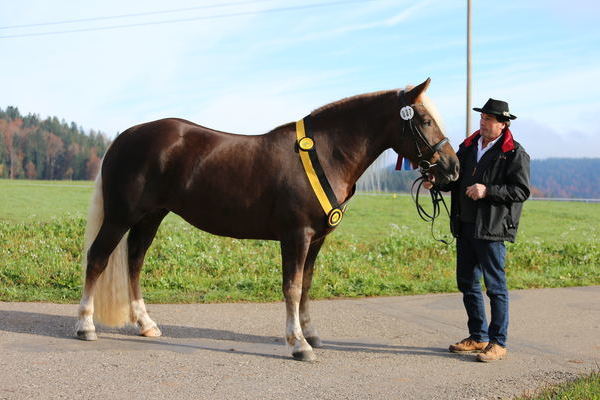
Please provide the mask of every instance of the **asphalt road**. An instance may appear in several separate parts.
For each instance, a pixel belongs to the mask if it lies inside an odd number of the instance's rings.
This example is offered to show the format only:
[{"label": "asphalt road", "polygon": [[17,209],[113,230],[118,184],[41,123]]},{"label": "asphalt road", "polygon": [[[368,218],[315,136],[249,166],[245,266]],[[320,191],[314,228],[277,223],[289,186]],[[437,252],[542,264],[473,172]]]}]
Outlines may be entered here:
[{"label": "asphalt road", "polygon": [[458,355],[447,352],[448,345],[466,336],[464,312],[459,294],[451,294],[321,301],[312,302],[313,318],[320,330],[325,347],[316,350],[317,362],[305,363],[292,360],[282,338],[284,327],[284,307],[282,303],[257,304],[149,305],[150,314],[159,324],[165,336],[155,339],[138,337],[134,329],[98,329],[99,341],[85,342],[73,338],[77,306],[39,303],[0,303],[0,399],[397,399],[494,399],[509,398],[539,387],[564,381],[600,367],[600,286],[590,287],[512,291],[508,358],[494,364],[476,363],[474,355]]}]

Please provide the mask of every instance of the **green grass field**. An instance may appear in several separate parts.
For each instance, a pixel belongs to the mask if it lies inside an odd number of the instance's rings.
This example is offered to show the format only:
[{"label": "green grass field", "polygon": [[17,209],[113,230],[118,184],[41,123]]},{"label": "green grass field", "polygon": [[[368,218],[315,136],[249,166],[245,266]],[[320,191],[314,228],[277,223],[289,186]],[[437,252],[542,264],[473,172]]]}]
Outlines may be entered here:
[{"label": "green grass field", "polygon": [[[454,248],[435,242],[430,235],[430,226],[419,220],[409,196],[385,196],[357,195],[350,204],[350,210],[339,228],[330,235],[317,260],[317,269],[311,294],[313,298],[321,298],[411,294],[455,291],[454,270]],[[83,231],[92,187],[92,182],[0,181],[0,301],[36,301],[75,302],[79,300],[82,274],[80,264]],[[174,215],[169,215],[163,223],[146,259],[142,282],[148,302],[276,301],[282,299],[279,243],[217,237],[197,230]],[[600,227],[600,204],[528,201],[525,205],[517,244],[508,244],[507,271],[510,288],[553,287],[600,284]],[[435,225],[439,236],[448,236],[447,217]]]},{"label": "green grass field", "polygon": [[573,381],[543,389],[533,394],[517,398],[517,400],[600,400],[600,374],[597,370],[587,375],[585,375]]}]

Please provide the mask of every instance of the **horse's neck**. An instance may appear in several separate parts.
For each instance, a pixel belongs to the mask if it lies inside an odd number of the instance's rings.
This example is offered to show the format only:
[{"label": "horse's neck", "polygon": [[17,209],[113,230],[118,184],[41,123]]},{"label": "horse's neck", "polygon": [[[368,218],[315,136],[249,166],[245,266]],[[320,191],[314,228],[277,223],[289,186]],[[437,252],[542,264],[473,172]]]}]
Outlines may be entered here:
[{"label": "horse's neck", "polygon": [[335,124],[329,122],[327,127],[320,132],[316,132],[316,142],[323,142],[328,151],[323,162],[331,173],[330,180],[335,181],[336,186],[341,187],[347,191],[351,189],[358,179],[383,151],[389,148],[386,144],[385,125],[388,119],[373,115],[370,122],[363,119],[358,123],[353,123],[352,119],[348,123],[342,120]]}]

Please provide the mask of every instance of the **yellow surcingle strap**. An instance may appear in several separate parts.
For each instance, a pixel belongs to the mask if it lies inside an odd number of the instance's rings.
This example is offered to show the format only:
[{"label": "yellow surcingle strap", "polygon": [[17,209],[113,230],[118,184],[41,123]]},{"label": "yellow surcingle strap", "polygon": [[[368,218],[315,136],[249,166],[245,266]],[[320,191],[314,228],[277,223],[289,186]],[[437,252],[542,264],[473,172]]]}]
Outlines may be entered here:
[{"label": "yellow surcingle strap", "polygon": [[[299,151],[302,164],[313,190],[319,201],[326,215],[330,213],[333,208],[321,184],[311,161],[308,151],[315,151],[313,145],[310,150],[303,150],[301,147]],[[307,137],[305,131],[304,120],[300,120],[296,122],[296,127],[297,143],[300,144],[303,139]]]}]

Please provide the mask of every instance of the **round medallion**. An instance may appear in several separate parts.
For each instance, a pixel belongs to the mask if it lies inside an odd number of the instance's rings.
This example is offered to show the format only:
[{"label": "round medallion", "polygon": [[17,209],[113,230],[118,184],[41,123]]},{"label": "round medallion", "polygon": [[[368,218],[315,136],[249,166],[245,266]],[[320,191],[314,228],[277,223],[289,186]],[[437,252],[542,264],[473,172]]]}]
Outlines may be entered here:
[{"label": "round medallion", "polygon": [[306,151],[311,150],[314,146],[314,141],[309,137],[302,137],[298,142],[299,148]]},{"label": "round medallion", "polygon": [[338,225],[341,221],[343,216],[343,212],[340,209],[336,208],[331,210],[328,216],[328,223],[330,227],[334,227]]},{"label": "round medallion", "polygon": [[408,120],[412,119],[414,115],[414,111],[412,107],[410,106],[405,106],[400,109],[400,115],[403,120]]}]

